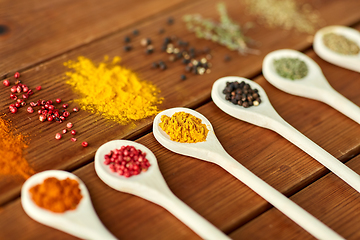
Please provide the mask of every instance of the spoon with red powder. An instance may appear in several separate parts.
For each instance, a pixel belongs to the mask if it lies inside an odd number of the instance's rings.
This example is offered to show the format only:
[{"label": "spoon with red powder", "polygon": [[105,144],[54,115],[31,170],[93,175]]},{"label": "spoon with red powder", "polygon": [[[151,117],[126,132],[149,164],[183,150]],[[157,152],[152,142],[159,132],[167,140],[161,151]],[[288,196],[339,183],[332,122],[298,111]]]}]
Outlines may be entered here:
[{"label": "spoon with red powder", "polygon": [[[44,171],[34,175],[27,180],[22,187],[21,194],[21,201],[24,211],[33,219],[43,224],[65,232],[83,239],[116,239],[103,225],[97,215],[92,205],[89,193],[84,183],[78,177],[71,173],[65,171],[55,170]],[[68,189],[71,193],[64,197]]]},{"label": "spoon with red powder", "polygon": [[[184,223],[202,238],[212,240],[229,239],[229,237],[219,230],[184,203],[173,194],[167,185],[159,169],[156,157],[148,148],[136,142],[125,140],[114,140],[102,145],[97,151],[95,157],[95,170],[100,179],[113,189],[135,195],[162,206]],[[139,155],[140,151],[145,154],[146,159],[150,164],[146,170],[136,174],[134,168],[127,165],[130,161],[132,165],[142,165],[136,164],[142,154]],[[132,173],[125,175],[125,168]],[[108,167],[117,164],[120,163],[117,167]],[[131,150],[133,146],[137,150]],[[123,165],[123,161],[128,163]],[[144,162],[143,158],[140,162]]]}]

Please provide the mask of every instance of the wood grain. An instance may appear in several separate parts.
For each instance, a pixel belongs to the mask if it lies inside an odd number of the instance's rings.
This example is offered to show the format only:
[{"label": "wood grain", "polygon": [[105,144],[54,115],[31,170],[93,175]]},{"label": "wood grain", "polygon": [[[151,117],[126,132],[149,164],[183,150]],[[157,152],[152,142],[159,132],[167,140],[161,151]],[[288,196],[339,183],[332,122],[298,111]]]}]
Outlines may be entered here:
[{"label": "wood grain", "polygon": [[[205,1],[198,2],[196,1],[185,5],[171,12],[156,17],[148,22],[144,22],[135,27],[142,33],[132,41],[135,50],[125,54],[123,50],[123,39],[129,32],[128,28],[115,34],[83,46],[21,73],[23,82],[32,88],[41,85],[44,89],[34,94],[31,99],[53,99],[60,97],[66,102],[70,102],[77,97],[65,83],[64,76],[66,69],[62,63],[70,59],[74,60],[79,56],[83,55],[97,62],[103,61],[104,55],[111,57],[118,55],[122,57],[123,64],[139,73],[141,77],[152,82],[162,90],[162,95],[165,99],[164,104],[159,107],[163,109],[178,106],[196,106],[209,99],[212,84],[217,78],[229,75],[234,75],[250,77],[260,72],[262,60],[265,54],[273,50],[286,47],[300,49],[309,46],[306,34],[294,34],[290,31],[275,29],[268,29],[261,26],[249,31],[249,36],[256,40],[261,40],[262,44],[259,48],[261,55],[240,56],[235,53],[230,53],[233,60],[229,62],[224,62],[223,57],[230,52],[225,48],[204,40],[195,39],[194,35],[186,30],[180,18],[187,13],[199,13],[206,17],[216,18],[217,14],[214,3]],[[61,131],[64,124],[51,123],[47,122],[40,124],[35,113],[31,116],[23,109],[15,115],[8,115],[8,119],[12,121],[20,133],[28,134],[31,140],[26,158],[37,171],[42,171],[48,169],[62,169],[71,170],[91,161],[95,151],[103,143],[113,139],[134,137],[150,130],[152,118],[146,119],[136,122],[136,126],[120,126],[116,123],[105,120],[98,116],[92,115],[86,112],[79,112],[70,116],[69,121],[73,122],[78,132],[78,140],[77,144],[71,143],[68,137],[56,142],[54,138],[55,133]],[[168,70],[162,72],[157,69],[150,69],[152,61],[167,60],[167,54],[158,51],[164,37],[172,35],[182,36],[183,40],[189,41],[191,46],[201,49],[207,46],[212,49],[213,59],[211,61],[213,65],[211,74],[201,76],[188,74],[188,78],[185,82],[180,80],[180,75],[184,73],[184,66],[178,62],[168,62]],[[320,13],[328,14],[329,8],[345,9],[349,14],[345,17],[335,14],[322,16],[326,20],[346,24],[353,21],[357,5],[350,1],[346,4],[340,4],[336,1],[332,1],[325,5],[321,4],[314,6],[319,8]],[[3,177],[0,186],[0,205],[18,195],[22,180],[18,178],[12,178]],[[226,2],[230,15],[239,22],[251,21],[251,17],[241,13],[246,11],[239,7],[239,1],[230,0]],[[142,37],[149,37],[154,41],[155,53],[151,55],[146,55],[139,42]],[[2,112],[8,112],[8,105],[12,102],[8,97],[9,92],[3,86],[0,97]],[[343,153],[352,152],[357,152],[357,144],[342,149]],[[169,16],[174,16],[175,24],[171,26],[166,26],[166,21]],[[85,149],[81,147],[80,143],[85,140],[91,145]],[[165,27],[166,34],[158,34],[159,27]],[[352,78],[354,73],[347,72]],[[278,41],[280,35],[283,41]],[[336,157],[342,157],[341,153]],[[70,104],[71,108],[75,104]]]},{"label": "wood grain", "polygon": [[128,27],[136,23],[161,12],[178,6],[186,1],[177,0],[173,1],[156,0],[150,1],[125,1],[109,0],[105,1],[85,0],[77,1],[65,0],[43,1],[38,0],[24,1],[10,1],[6,0],[0,2],[0,24],[7,26],[8,31],[0,36],[0,54],[1,58],[0,65],[0,79],[7,74],[12,74],[17,71],[27,68],[82,45],[86,44],[124,28],[127,28],[127,34],[131,35],[132,29]]},{"label": "wood grain", "polygon": [[[360,239],[359,225],[360,219],[359,213],[360,207],[360,197],[358,193],[349,190],[345,183],[339,183],[337,177],[331,173],[305,188],[290,198],[297,203],[324,223],[346,239]],[[236,239],[313,239],[312,237],[299,230],[295,224],[289,224],[285,216],[277,210],[273,208],[237,230],[230,235],[231,238]],[[359,155],[349,161],[347,165],[358,173],[360,173]]]}]

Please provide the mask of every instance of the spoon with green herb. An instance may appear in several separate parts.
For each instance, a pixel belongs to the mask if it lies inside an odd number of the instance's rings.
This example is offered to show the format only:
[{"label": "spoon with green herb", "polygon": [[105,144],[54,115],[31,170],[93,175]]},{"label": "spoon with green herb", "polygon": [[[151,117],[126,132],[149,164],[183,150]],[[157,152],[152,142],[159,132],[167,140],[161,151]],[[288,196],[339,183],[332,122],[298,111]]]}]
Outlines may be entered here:
[{"label": "spoon with green herb", "polygon": [[352,28],[343,26],[328,26],[317,31],[315,35],[313,44],[314,50],[317,54],[319,56],[326,61],[339,66],[345,68],[355,71],[360,72],[360,32]]},{"label": "spoon with green herb", "polygon": [[262,72],[266,80],[279,89],[285,92],[295,95],[317,100],[325,103],[347,116],[356,122],[360,124],[360,107],[349,100],[332,88],[323,74],[318,64],[308,56],[298,51],[286,49],[270,52],[263,60]]}]

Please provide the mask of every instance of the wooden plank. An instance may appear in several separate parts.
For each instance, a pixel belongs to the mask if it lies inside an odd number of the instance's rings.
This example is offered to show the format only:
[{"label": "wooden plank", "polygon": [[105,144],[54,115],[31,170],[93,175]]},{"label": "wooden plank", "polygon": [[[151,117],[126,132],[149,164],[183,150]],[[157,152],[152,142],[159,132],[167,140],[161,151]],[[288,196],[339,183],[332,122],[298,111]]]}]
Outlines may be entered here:
[{"label": "wooden plank", "polygon": [[[152,150],[157,157],[161,171],[171,190],[182,200],[201,215],[225,232],[229,232],[246,223],[271,207],[267,202],[253,192],[243,184],[215,165],[191,158],[175,154],[165,149],[157,143],[151,133],[138,141]],[[322,166],[302,151],[274,132],[240,121],[225,114],[212,103],[208,103],[197,110],[203,114],[212,122],[217,136],[224,147],[234,158],[264,180],[277,189],[287,195],[294,193],[312,182],[327,171]],[[133,196],[117,192],[105,186],[96,175],[92,163],[74,172],[88,185],[96,209],[104,224],[118,237],[122,239],[141,239],[145,238],[154,239],[189,239],[196,238],[192,231],[187,228],[166,211],[155,205]],[[280,114],[303,133],[310,136],[329,152],[337,157],[342,156],[353,146],[359,146],[357,137],[360,130],[358,125],[324,104],[286,94],[271,86],[261,77],[255,80],[264,87],[275,107]],[[42,233],[57,239],[64,237],[62,233],[52,230],[34,222],[25,216],[21,208],[19,200],[9,204],[0,215],[0,233],[17,238],[25,235],[31,238],[38,238]],[[338,178],[334,177],[321,179],[328,185],[332,185],[336,189],[330,197],[347,198],[352,199],[357,193]],[[281,216],[281,226],[295,230],[295,234],[305,238],[310,238],[308,234],[279,212],[275,217]],[[324,72],[330,76],[336,76],[333,71],[341,71],[344,80],[343,85],[351,84],[353,72],[332,67],[324,68]],[[7,224],[17,221],[16,228],[20,227],[25,230],[20,233],[12,230]],[[297,116],[304,116],[300,125],[294,117],[294,111],[298,111]],[[306,207],[306,203],[296,201],[301,207]],[[347,91],[348,98],[356,88]],[[277,236],[282,233],[283,229],[279,227]],[[288,102],[292,102],[292,107],[289,111]],[[238,239],[242,237],[237,235],[233,239]],[[108,207],[110,206],[127,206],[125,207]],[[307,126],[309,121],[313,127]],[[310,56],[316,57],[311,51]]]},{"label": "wooden plank", "polygon": [[[199,12],[205,16],[216,18],[217,14],[215,7],[210,1],[192,3],[137,26],[141,34],[134,40],[134,50],[125,55],[121,44],[125,35],[129,33],[128,29],[77,49],[26,71],[21,72],[23,82],[32,88],[42,84],[43,89],[34,95],[31,99],[53,99],[60,97],[67,102],[77,97],[65,83],[63,77],[66,70],[62,63],[81,55],[88,57],[96,62],[100,62],[107,53],[111,57],[118,55],[122,56],[124,65],[139,73],[141,77],[151,81],[159,87],[165,100],[161,108],[164,109],[176,106],[195,106],[209,98],[211,86],[216,79],[227,75],[252,76],[260,71],[263,57],[270,51],[286,47],[298,49],[309,45],[306,41],[307,35],[295,35],[290,32],[276,29],[268,29],[261,27],[249,32],[249,36],[256,40],[262,39],[263,43],[259,48],[261,52],[260,56],[239,56],[235,53],[230,53],[233,60],[229,62],[224,62],[222,57],[230,52],[223,47],[216,45],[204,40],[195,39],[194,35],[187,32],[180,19],[184,14]],[[91,161],[97,148],[103,143],[110,140],[120,138],[130,138],[149,130],[152,122],[151,118],[138,121],[135,126],[122,126],[85,112],[81,112],[71,115],[70,120],[77,126],[79,142],[86,140],[91,144],[86,150],[78,144],[73,144],[68,140],[56,141],[54,137],[55,133],[62,130],[63,126],[48,122],[41,124],[37,121],[35,115],[30,116],[23,110],[15,115],[7,115],[19,131],[30,136],[31,140],[26,157],[32,166],[38,171],[49,169],[72,169]],[[150,69],[151,63],[162,59],[166,61],[167,57],[166,53],[159,53],[160,46],[165,35],[159,35],[158,28],[165,26],[166,35],[174,35],[181,36],[193,46],[200,48],[208,46],[213,50],[213,66],[211,74],[200,76],[188,75],[189,79],[183,82],[179,79],[184,70],[184,66],[178,62],[168,63],[169,69],[163,72],[159,70]],[[343,18],[336,14],[322,16],[329,22],[334,21],[345,24],[350,22],[357,6],[353,1],[341,2],[333,1],[327,5],[318,5],[320,13],[324,7],[324,15],[331,8],[346,9],[349,14]],[[3,177],[0,186],[0,204],[18,196],[23,179],[9,177]],[[245,22],[251,19],[243,14],[239,14],[238,1],[230,0],[226,2],[230,15],[240,22]],[[156,54],[146,55],[139,42],[142,37],[150,37],[154,43]],[[12,103],[8,96],[8,91],[4,90],[0,96],[1,112],[8,112],[8,105]],[[358,142],[347,146],[343,143],[339,143],[344,145],[343,153],[358,152]],[[166,26],[166,20],[169,16],[173,16],[177,25],[171,26]],[[350,78],[356,78],[356,74],[349,71],[344,71]],[[306,121],[306,125],[310,130],[313,125]],[[269,36],[280,36],[284,41]],[[353,91],[355,88],[347,88],[343,91]],[[340,158],[343,154],[339,152],[336,156]],[[332,139],[322,139],[326,142]],[[324,120],[320,116],[319,121]],[[295,121],[294,126],[298,127]],[[313,124],[317,122],[313,119]]]},{"label": "wooden plank", "polygon": [[[12,74],[15,72],[47,60],[62,53],[88,43],[124,28],[165,10],[170,9],[186,1],[177,0],[173,1],[156,0],[150,1],[120,1],[116,0],[104,1],[87,0],[75,1],[68,0],[42,1],[35,0],[29,1],[17,1],[15,2],[6,0],[0,2],[0,24],[6,26],[7,30],[5,33],[0,35],[0,54],[1,58],[0,65],[0,79],[6,74]],[[127,29],[127,33],[131,35],[132,29]]]},{"label": "wooden plank", "polygon": [[[336,176],[331,173],[322,178],[291,197],[292,200],[297,203],[324,223],[346,239],[360,239],[359,225],[360,219],[359,213],[360,205],[360,198],[359,193],[349,189],[345,183],[339,182]],[[311,236],[299,228],[296,224],[292,223],[282,214],[273,208],[232,233],[230,237],[234,239],[309,239],[313,239]],[[347,165],[358,173],[360,173],[360,168],[359,155],[349,161]]]}]

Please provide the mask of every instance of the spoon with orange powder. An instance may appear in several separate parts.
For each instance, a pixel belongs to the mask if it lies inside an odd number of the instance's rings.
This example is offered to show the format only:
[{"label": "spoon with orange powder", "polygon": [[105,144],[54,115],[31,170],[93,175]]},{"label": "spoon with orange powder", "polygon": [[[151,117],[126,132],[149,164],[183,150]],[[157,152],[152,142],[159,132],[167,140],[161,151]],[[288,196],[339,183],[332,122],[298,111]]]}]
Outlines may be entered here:
[{"label": "spoon with orange powder", "polygon": [[[33,219],[43,224],[65,232],[83,239],[117,239],[104,226],[99,219],[92,205],[89,193],[84,183],[78,177],[71,173],[65,171],[55,170],[44,171],[34,175],[27,180],[22,187],[21,194],[21,201],[24,211]],[[65,194],[58,194],[62,192]]]}]

